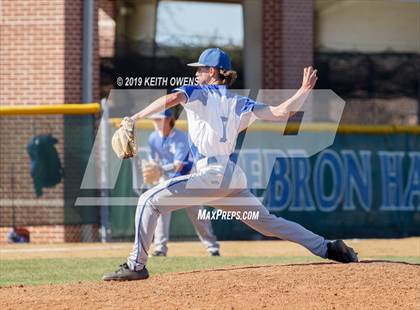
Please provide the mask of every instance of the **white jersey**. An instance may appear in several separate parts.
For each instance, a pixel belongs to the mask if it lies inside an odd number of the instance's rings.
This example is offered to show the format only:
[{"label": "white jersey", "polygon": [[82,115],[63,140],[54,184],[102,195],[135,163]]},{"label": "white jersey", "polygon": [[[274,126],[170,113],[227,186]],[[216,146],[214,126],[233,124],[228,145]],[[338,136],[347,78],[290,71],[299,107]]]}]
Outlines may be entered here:
[{"label": "white jersey", "polygon": [[238,135],[243,125],[244,119],[247,119],[257,103],[246,96],[240,96],[229,91],[225,85],[203,85],[201,86],[185,86],[174,89],[174,91],[181,91],[187,96],[187,102],[183,105],[187,113],[189,139],[191,152],[195,162],[205,157],[218,156],[229,156],[234,152]]}]

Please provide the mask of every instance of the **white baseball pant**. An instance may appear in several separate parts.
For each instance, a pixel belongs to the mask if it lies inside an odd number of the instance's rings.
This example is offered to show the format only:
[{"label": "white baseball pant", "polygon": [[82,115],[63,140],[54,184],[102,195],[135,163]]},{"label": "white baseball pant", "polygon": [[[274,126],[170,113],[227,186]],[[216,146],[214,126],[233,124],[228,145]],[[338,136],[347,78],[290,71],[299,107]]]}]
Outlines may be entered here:
[{"label": "white baseball pant", "polygon": [[163,182],[142,194],[139,199],[135,217],[135,240],[132,252],[126,261],[132,270],[142,269],[147,263],[149,249],[152,242],[159,215],[179,209],[200,205],[211,205],[219,209],[230,211],[259,211],[259,216],[257,220],[243,220],[243,222],[263,235],[291,241],[300,244],[316,255],[325,258],[327,251],[327,245],[329,241],[294,222],[272,215],[246,187],[246,178],[244,172],[229,159],[221,158],[214,160],[210,158],[205,158],[197,162],[197,171],[189,175],[182,176]]}]

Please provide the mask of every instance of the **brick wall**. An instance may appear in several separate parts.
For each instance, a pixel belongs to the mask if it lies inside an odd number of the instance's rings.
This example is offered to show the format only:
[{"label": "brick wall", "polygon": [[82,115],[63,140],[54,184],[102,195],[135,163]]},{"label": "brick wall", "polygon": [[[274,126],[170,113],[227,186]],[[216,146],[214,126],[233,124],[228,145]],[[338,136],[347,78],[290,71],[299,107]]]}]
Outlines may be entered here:
[{"label": "brick wall", "polygon": [[[26,145],[34,135],[39,134],[51,133],[54,137],[58,138],[59,142],[56,146],[61,160],[63,160],[64,147],[63,144],[63,116],[40,116],[36,117],[26,116],[0,117],[0,176],[1,180],[0,195],[0,226],[12,226],[12,202],[16,211],[16,225],[23,225],[29,223],[36,224],[59,223],[63,223],[63,198],[64,184],[60,183],[56,187],[44,190],[44,195],[38,199],[35,194],[32,179],[30,175],[30,158],[26,150]],[[14,171],[14,189],[12,192],[12,168]],[[10,134],[13,130],[13,136]]]},{"label": "brick wall", "polygon": [[98,14],[99,38],[99,53],[100,57],[113,57],[115,53],[115,35],[116,27],[115,23],[116,9],[116,2],[111,0],[100,0],[99,6],[100,6]]},{"label": "brick wall", "polygon": [[[90,241],[99,239],[99,227],[96,225],[39,225],[35,226],[24,226],[28,230],[30,234],[30,242],[39,244],[40,243],[52,243],[75,242],[79,242],[82,240],[86,240]],[[11,227],[0,227],[0,243],[8,243],[7,236],[11,231]],[[90,236],[86,236],[87,233]]]},{"label": "brick wall", "polygon": [[263,87],[267,89],[294,89],[300,86],[304,66],[312,65],[313,61],[313,1],[303,0],[263,0]]},{"label": "brick wall", "polygon": [[[18,1],[12,0],[2,0],[0,16],[0,105],[56,104],[81,102],[82,86],[82,38],[83,0],[51,0],[47,1],[33,0]],[[39,225],[64,223],[64,203],[68,193],[75,193],[79,189],[83,165],[74,154],[78,152],[74,141],[80,141],[80,130],[73,130],[77,124],[71,115],[65,117],[60,115],[48,116],[13,116],[0,118],[0,176],[1,180],[0,199],[0,226],[11,226],[11,198],[15,200],[17,224],[25,224]],[[64,182],[54,188],[45,190],[42,198],[36,198],[30,174],[30,161],[26,151],[26,145],[34,134],[52,133],[59,141],[57,148],[62,162],[67,172]],[[95,14],[94,75],[94,100],[98,100],[99,88],[99,71],[97,14]],[[55,234],[64,235],[52,238],[65,240],[66,229],[54,229]],[[11,193],[11,169],[14,164],[15,192]],[[96,1],[96,12],[100,4]]]}]

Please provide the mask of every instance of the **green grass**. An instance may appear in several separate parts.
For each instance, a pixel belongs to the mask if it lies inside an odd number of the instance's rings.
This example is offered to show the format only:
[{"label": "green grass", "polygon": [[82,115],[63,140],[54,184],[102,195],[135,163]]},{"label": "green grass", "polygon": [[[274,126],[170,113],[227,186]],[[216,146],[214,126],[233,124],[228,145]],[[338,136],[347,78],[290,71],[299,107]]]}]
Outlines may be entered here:
[{"label": "green grass", "polygon": [[[103,273],[115,270],[122,263],[124,259],[120,258],[62,258],[59,259],[4,260],[0,261],[0,286],[15,285],[32,285],[49,284],[68,283],[81,281],[100,280]],[[161,274],[171,272],[180,272],[201,269],[207,269],[243,265],[286,264],[316,262],[326,261],[315,257],[287,257],[280,256],[276,257],[178,257],[150,258],[148,268],[151,274]],[[404,261],[404,262],[420,264],[420,257],[394,257],[375,257],[374,260]]]}]

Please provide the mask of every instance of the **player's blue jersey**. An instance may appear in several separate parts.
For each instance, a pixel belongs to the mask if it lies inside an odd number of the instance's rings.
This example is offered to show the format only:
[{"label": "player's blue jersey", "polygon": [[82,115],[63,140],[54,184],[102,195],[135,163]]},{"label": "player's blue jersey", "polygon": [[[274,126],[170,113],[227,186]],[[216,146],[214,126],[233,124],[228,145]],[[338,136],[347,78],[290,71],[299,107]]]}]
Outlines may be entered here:
[{"label": "player's blue jersey", "polygon": [[252,111],[257,103],[249,98],[244,96],[240,96],[228,90],[226,86],[222,85],[196,85],[192,86],[183,86],[173,90],[174,92],[181,91],[187,96],[187,102],[183,105],[187,113],[190,148],[195,162],[203,157],[219,156],[230,156],[234,151],[238,135],[243,125],[245,118],[249,118]]},{"label": "player's blue jersey", "polygon": [[161,135],[159,131],[154,131],[149,137],[150,158],[160,163],[161,166],[165,165],[179,162],[184,164],[183,168],[179,173],[172,172],[168,172],[167,175],[170,178],[180,175],[188,174],[192,168],[192,162],[190,159],[189,145],[187,135],[181,131],[177,129],[173,128],[169,136],[165,137]]}]

